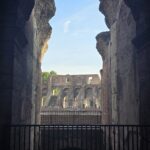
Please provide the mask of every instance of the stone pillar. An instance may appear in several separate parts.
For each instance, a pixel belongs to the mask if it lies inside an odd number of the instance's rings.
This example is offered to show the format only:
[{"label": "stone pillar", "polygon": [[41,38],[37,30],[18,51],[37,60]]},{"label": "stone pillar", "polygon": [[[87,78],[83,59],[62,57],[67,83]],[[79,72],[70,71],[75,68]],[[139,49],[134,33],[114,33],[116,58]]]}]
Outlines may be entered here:
[{"label": "stone pillar", "polygon": [[[110,0],[101,0],[100,10],[105,16],[106,23],[110,31],[110,40],[109,45],[105,54],[105,59],[103,59],[104,63],[103,68],[103,75],[102,75],[105,80],[105,82],[103,78],[102,88],[105,92],[107,88],[109,92],[109,102],[107,107],[109,111],[106,113],[110,118],[110,123],[119,124],[117,123],[124,124],[137,124],[139,119],[139,115],[138,114],[139,110],[138,87],[139,89],[138,83],[138,79],[136,62],[136,49],[132,43],[132,39],[135,37],[136,29],[135,22],[131,11],[128,7],[124,2],[124,0],[108,1]],[[100,49],[102,46],[103,43],[100,43]],[[108,95],[103,96],[106,98]]]},{"label": "stone pillar", "polygon": [[139,113],[140,117],[140,124],[150,124],[150,117],[149,119],[150,113],[150,70],[150,50],[149,52],[150,46],[150,5],[150,1],[146,0],[138,0],[136,3],[134,0],[124,0],[131,9],[133,15],[136,22],[136,35],[133,41],[134,44],[137,49],[137,63],[139,79],[139,91],[140,109]]},{"label": "stone pillar", "polygon": [[9,149],[9,141],[7,135],[9,134],[9,130],[2,126],[3,124],[4,126],[11,123],[12,100],[13,84],[13,70],[14,50],[14,39],[16,31],[16,28],[14,28],[17,16],[16,13],[17,5],[18,4],[12,1],[12,2],[1,1],[0,4],[0,29],[0,75],[0,126],[0,149],[4,149],[5,150]]},{"label": "stone pillar", "polygon": [[[0,3],[0,27],[1,25],[0,33],[1,37],[0,38],[1,43],[0,46],[1,51],[0,52],[0,66],[1,70],[0,77],[0,95],[1,99],[0,108],[0,125],[5,125],[3,126],[10,125],[12,122],[12,111],[14,91],[14,77],[15,79],[14,72],[14,60],[16,56],[15,49],[16,45],[17,46],[18,39],[16,38],[20,37],[20,38],[24,37],[21,30],[20,25],[23,28],[25,24],[28,19],[30,14],[33,7],[34,2],[33,0],[29,1],[9,1],[2,0]],[[6,150],[9,149],[9,139],[8,134],[9,136],[9,131],[8,127],[5,131],[5,127],[1,126],[0,127],[0,149]],[[26,44],[26,40],[22,42],[22,44]],[[19,80],[15,80],[18,82],[19,84]],[[21,42],[21,39],[19,39],[20,41]],[[19,11],[22,10],[22,12]],[[18,120],[20,119],[19,117]]]},{"label": "stone pillar", "polygon": [[110,74],[110,60],[109,62],[110,56],[109,49],[108,49],[110,37],[110,33],[108,32],[103,32],[96,36],[97,42],[97,46],[96,46],[99,52],[102,57],[103,61],[103,70],[101,70],[101,89],[102,87],[101,93],[102,109],[102,123],[105,124],[106,124],[110,123],[111,109],[110,99],[110,95],[111,89],[110,90],[111,85]]},{"label": "stone pillar", "polygon": [[118,57],[118,53],[117,55],[118,51],[117,44],[119,42],[117,36],[117,23],[115,22],[111,25],[110,32],[111,32],[110,37],[111,35],[110,40],[109,47],[108,47],[110,63],[110,70],[109,69],[108,72],[109,75],[109,70],[110,72],[111,77],[110,75],[111,83],[110,81],[111,89],[111,95],[109,100],[110,102],[110,106],[112,106],[108,109],[111,109],[111,121],[113,124],[117,124],[118,122],[118,118],[119,120],[118,115],[119,115],[118,112],[118,91],[119,93],[118,84],[118,61],[117,63]]}]

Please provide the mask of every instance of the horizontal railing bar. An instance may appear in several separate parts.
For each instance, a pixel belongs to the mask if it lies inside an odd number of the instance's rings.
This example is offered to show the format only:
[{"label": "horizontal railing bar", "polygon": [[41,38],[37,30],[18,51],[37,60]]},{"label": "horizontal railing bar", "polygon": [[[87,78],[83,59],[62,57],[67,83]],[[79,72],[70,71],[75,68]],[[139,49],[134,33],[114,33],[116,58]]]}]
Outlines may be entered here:
[{"label": "horizontal railing bar", "polygon": [[77,125],[67,124],[57,124],[59,125],[55,124],[13,124],[11,125],[3,125],[1,126],[15,127],[31,127],[38,126],[43,127],[41,126],[45,127],[48,126],[46,127],[55,126],[72,126],[70,127],[75,126],[90,126],[91,128],[91,126],[95,127],[99,127],[97,126],[102,127],[150,127],[150,125],[101,125],[103,124],[97,125],[83,124],[78,125],[77,123]]}]

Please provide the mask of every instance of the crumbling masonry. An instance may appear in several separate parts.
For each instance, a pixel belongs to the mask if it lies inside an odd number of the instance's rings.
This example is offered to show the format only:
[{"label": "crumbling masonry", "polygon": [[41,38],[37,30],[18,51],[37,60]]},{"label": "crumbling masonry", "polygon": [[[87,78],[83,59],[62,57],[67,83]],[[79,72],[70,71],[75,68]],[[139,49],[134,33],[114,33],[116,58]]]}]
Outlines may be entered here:
[{"label": "crumbling masonry", "polygon": [[149,120],[150,110],[150,66],[150,54],[149,50],[150,46],[150,3],[146,0],[136,0],[138,1],[130,0],[100,0],[100,10],[105,16],[105,20],[108,27],[111,31],[101,33],[96,37],[97,41],[97,48],[103,59],[103,69],[101,70],[102,80],[102,122],[105,124],[109,124],[113,123],[118,124],[150,124],[150,118]]},{"label": "crumbling masonry", "polygon": [[[150,0],[101,0],[100,9],[105,16],[106,23],[110,30],[110,33],[101,33],[97,38],[97,47],[99,51],[103,56],[104,64],[102,74],[103,115],[103,123],[134,124],[150,124],[150,66],[150,12]],[[40,67],[41,63],[41,59],[47,46],[46,42],[49,38],[51,33],[51,29],[48,23],[49,19],[54,15],[55,10],[54,1],[50,0],[0,0],[0,72],[0,124],[0,149],[2,149],[5,144],[5,149],[9,149],[9,140],[5,135],[9,135],[9,131],[2,125],[6,125],[14,123],[19,124],[26,123],[30,124],[39,122],[39,105],[41,97],[41,71]]]},{"label": "crumbling masonry", "polygon": [[58,75],[50,77],[46,83],[43,79],[43,96],[42,107],[54,108],[59,109],[76,109],[76,110],[89,108],[92,109],[100,109],[100,95],[101,91],[100,84],[100,79],[98,75],[94,74],[91,74],[87,75]]}]

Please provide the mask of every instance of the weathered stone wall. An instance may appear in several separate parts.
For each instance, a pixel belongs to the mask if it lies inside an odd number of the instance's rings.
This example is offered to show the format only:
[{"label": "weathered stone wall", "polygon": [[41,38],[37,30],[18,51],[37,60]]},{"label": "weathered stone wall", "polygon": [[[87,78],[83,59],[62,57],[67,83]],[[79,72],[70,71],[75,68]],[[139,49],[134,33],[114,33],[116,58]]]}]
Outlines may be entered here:
[{"label": "weathered stone wall", "polygon": [[[25,66],[26,66],[27,58],[27,54],[24,50],[23,48],[27,43],[27,41],[24,34],[26,21],[28,20],[32,9],[34,5],[34,1],[30,0],[31,1],[4,1],[2,0],[0,3],[0,25],[1,27],[0,32],[1,36],[0,45],[1,49],[0,56],[0,66],[1,70],[0,77],[1,75],[0,82],[1,87],[0,90],[0,98],[1,96],[0,111],[0,149],[9,149],[9,141],[7,135],[9,134],[9,130],[4,128],[2,125],[11,124],[13,120],[16,120],[15,124],[16,123],[21,123],[21,110],[23,99],[21,99],[25,92],[25,86],[26,78],[24,74],[28,71]],[[14,102],[16,102],[15,108],[14,106]],[[30,73],[28,77],[30,78]],[[2,146],[5,145],[5,148]],[[23,80],[25,80],[24,84]],[[30,91],[28,94],[30,95]],[[21,97],[20,99],[17,97]],[[13,110],[16,109],[16,111]]]},{"label": "weathered stone wall", "polygon": [[[33,67],[34,68],[35,68],[35,71],[33,75],[35,78],[34,83],[32,84],[35,90],[33,93],[34,95],[35,93],[35,97],[33,97],[33,101],[35,101],[35,123],[39,123],[40,121],[40,110],[42,93],[41,72],[41,61],[46,51],[47,51],[48,45],[47,43],[50,38],[52,30],[51,26],[49,25],[49,21],[54,15],[56,10],[54,0],[37,0],[35,4],[33,12],[34,14],[33,20],[34,19],[33,25],[34,29],[34,43],[33,41],[34,47],[34,57],[37,58],[37,61],[34,61],[35,63]],[[36,67],[34,67],[35,65]]]},{"label": "weathered stone wall", "polygon": [[102,57],[103,61],[103,69],[101,71],[101,79],[102,77],[101,84],[101,95],[100,95],[101,97],[103,117],[101,118],[103,119],[102,122],[106,124],[110,123],[111,121],[111,104],[110,106],[111,102],[110,100],[111,92],[110,73],[111,69],[110,62],[110,51],[109,51],[110,49],[108,48],[110,39],[110,32],[103,32],[99,34],[96,38],[98,42],[97,41],[97,46],[96,46],[98,50]]},{"label": "weathered stone wall", "polygon": [[150,1],[146,0],[137,0],[136,5],[134,0],[125,0],[126,4],[130,7],[133,15],[136,22],[136,35],[134,39],[133,38],[133,42],[137,49],[136,54],[137,52],[137,66],[139,78],[139,95],[140,107],[139,105],[140,111],[139,110],[140,118],[140,123],[143,124],[150,124],[150,118],[149,120],[150,112],[150,100],[149,102],[150,96],[150,60],[149,62],[150,54],[149,50],[150,46],[150,12]]},{"label": "weathered stone wall", "polygon": [[[136,31],[136,24],[130,9],[126,5],[123,0],[114,1],[102,0],[100,5],[100,9],[104,14],[106,18],[106,22],[110,30],[110,40],[108,45],[104,47],[101,41],[101,37],[97,36],[98,46],[98,50],[102,48],[105,54],[103,66],[102,81],[102,89],[104,88],[102,95],[106,95],[102,99],[104,106],[104,112],[106,112],[102,116],[103,123],[126,123],[130,124],[139,123],[139,110],[138,79],[136,63],[136,49],[132,43],[133,38],[135,37]],[[102,37],[104,36],[102,33]],[[105,42],[104,37],[103,40]]]},{"label": "weathered stone wall", "polygon": [[123,1],[121,5],[120,6],[120,11],[118,15],[118,24],[116,27],[118,32],[117,33],[117,78],[118,98],[118,119],[119,123],[134,124],[138,124],[139,122],[139,96],[138,91],[139,87],[138,82],[138,76],[136,62],[137,64],[136,55],[136,49],[133,44],[132,41],[136,34],[136,26],[135,21],[131,12],[131,11]]},{"label": "weathered stone wall", "polygon": [[[0,49],[1,47],[0,56],[0,66],[1,70],[0,77],[0,98],[1,96],[0,105],[0,125],[17,124],[28,123],[28,124],[35,123],[39,123],[39,112],[41,96],[41,68],[40,70],[41,63],[41,59],[46,49],[46,43],[50,36],[51,32],[51,28],[48,23],[49,19],[54,15],[55,10],[54,1],[52,0],[48,1],[38,0],[35,3],[34,0],[27,0],[9,1],[2,0],[0,3],[0,31],[1,35],[0,40]],[[9,146],[7,135],[9,134],[9,130],[4,128],[0,126],[0,150],[4,146],[2,145]],[[41,5],[37,4],[40,3]]]},{"label": "weathered stone wall", "polygon": [[[66,109],[68,108],[73,109],[91,108],[100,109],[101,103],[100,95],[101,93],[100,83],[100,79],[98,75],[94,74],[89,74],[85,75],[58,75],[50,77],[47,82],[48,85],[46,87],[44,80],[43,81],[43,101],[44,107],[55,108],[62,108]],[[45,91],[46,89],[47,91],[47,92]]]},{"label": "weathered stone wall", "polygon": [[[110,59],[106,61],[107,60],[103,59],[104,61],[102,77],[102,89],[106,87],[108,88],[108,79],[110,84],[111,89],[105,91],[109,95],[110,93],[110,100],[108,100],[107,96],[103,96],[103,104],[104,112],[109,112],[102,116],[103,123],[112,122],[112,123],[141,124],[150,124],[149,114],[150,115],[150,77],[150,68],[149,70],[150,62],[149,60],[150,56],[149,50],[150,44],[150,2],[147,0],[119,0],[115,1],[101,0],[100,10],[105,16],[106,23],[110,30],[110,41],[108,47],[104,47],[103,44],[105,40],[103,39],[101,44],[101,37],[97,35],[97,41],[98,49],[103,58],[104,51],[102,54],[100,50],[103,49],[108,52],[105,57]],[[102,95],[106,95],[103,90],[102,91]],[[107,77],[109,72],[111,78]],[[109,68],[108,72],[104,71]],[[108,111],[111,107],[111,112]],[[110,114],[112,116],[109,118]]]},{"label": "weathered stone wall", "polygon": [[[0,2],[0,25],[1,27],[0,32],[1,36],[0,39],[0,65],[1,71],[0,76],[0,95],[1,99],[0,106],[0,125],[17,124],[28,123],[28,124],[35,123],[39,123],[39,112],[41,96],[41,70],[40,68],[41,64],[41,59],[43,55],[46,48],[43,48],[46,42],[49,38],[51,33],[51,29],[48,23],[49,19],[54,15],[55,10],[54,1],[52,0],[50,1],[36,0],[36,4],[33,0],[3,1]],[[5,149],[7,149],[6,145],[8,145],[9,150],[9,141],[6,136],[9,134],[9,130],[4,128],[0,126],[0,150],[5,144]],[[38,6],[39,2],[42,6]],[[50,5],[52,7],[47,7]],[[39,11],[39,13],[35,12]]]},{"label": "weathered stone wall", "polygon": [[39,118],[41,95],[41,58],[45,51],[46,50],[45,45],[46,45],[51,33],[51,29],[48,23],[49,19],[53,16],[55,11],[54,2],[52,1],[46,1],[37,0],[31,14],[29,19],[22,28],[22,34],[17,37],[16,38],[17,45],[16,45],[14,50],[15,54],[14,56],[13,85],[13,97],[12,122],[15,123],[34,123],[39,122]]}]

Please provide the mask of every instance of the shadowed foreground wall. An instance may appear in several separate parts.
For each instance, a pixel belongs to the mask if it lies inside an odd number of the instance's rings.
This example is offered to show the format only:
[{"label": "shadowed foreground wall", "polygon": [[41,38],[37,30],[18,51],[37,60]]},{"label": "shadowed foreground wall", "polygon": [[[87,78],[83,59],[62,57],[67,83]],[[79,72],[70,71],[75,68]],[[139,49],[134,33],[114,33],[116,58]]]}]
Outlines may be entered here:
[{"label": "shadowed foreground wall", "polygon": [[[0,125],[17,124],[27,123],[30,124],[39,122],[39,113],[41,94],[41,59],[46,49],[46,43],[50,36],[51,32],[51,28],[48,23],[49,19],[54,15],[55,9],[54,1],[52,0],[49,1],[45,0],[36,0],[36,3],[32,0],[22,0],[10,1],[12,0],[4,1],[2,0],[0,3],[0,41],[0,90]],[[0,127],[0,147],[4,145],[8,145],[5,136],[10,131],[6,131],[1,125]],[[7,147],[4,148],[7,149]]]},{"label": "shadowed foreground wall", "polygon": [[150,115],[150,100],[149,102],[150,94],[150,85],[149,78],[150,80],[149,58],[150,56],[148,50],[149,49],[150,35],[149,29],[150,27],[150,23],[148,20],[150,16],[148,12],[150,7],[149,2],[145,0],[144,1],[138,0],[139,1],[129,0],[119,0],[113,1],[105,0],[101,0],[100,6],[100,10],[105,16],[106,23],[110,31],[110,40],[108,37],[109,32],[105,33],[100,33],[97,37],[97,48],[103,59],[102,82],[102,99],[103,103],[102,110],[102,123],[112,123],[139,124],[137,123],[145,124],[149,124],[150,120],[148,116]]}]

